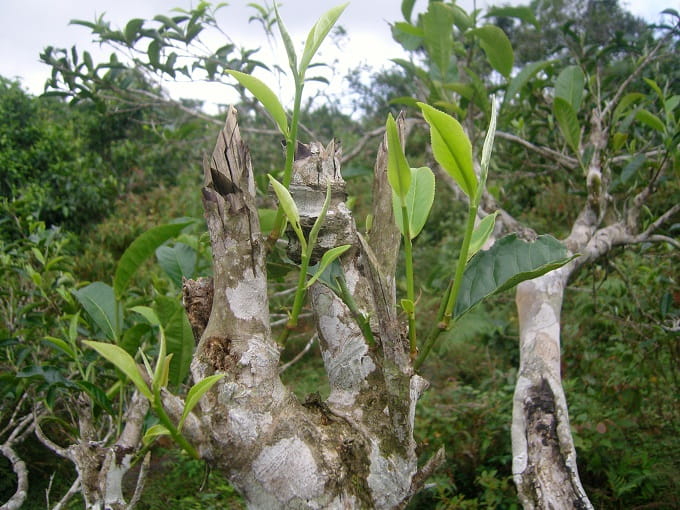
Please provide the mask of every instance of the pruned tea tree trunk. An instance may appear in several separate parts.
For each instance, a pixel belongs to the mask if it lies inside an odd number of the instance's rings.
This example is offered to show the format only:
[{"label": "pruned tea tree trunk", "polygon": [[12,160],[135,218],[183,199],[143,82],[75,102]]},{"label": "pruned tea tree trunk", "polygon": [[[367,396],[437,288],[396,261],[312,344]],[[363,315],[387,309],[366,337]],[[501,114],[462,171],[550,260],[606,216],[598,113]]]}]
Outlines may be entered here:
[{"label": "pruned tea tree trunk", "polygon": [[[290,190],[299,208],[303,230],[311,227],[321,210],[329,182],[333,197],[317,243],[319,252],[344,244],[352,246],[340,259],[346,286],[353,300],[351,309],[326,286],[318,281],[310,287],[310,298],[331,394],[325,402],[313,397],[302,403],[279,379],[280,347],[272,335],[267,294],[266,241],[261,231],[255,201],[255,189],[249,151],[239,134],[236,111],[231,107],[213,153],[204,163],[203,202],[213,250],[213,292],[205,292],[206,281],[188,281],[184,287],[185,306],[201,338],[191,368],[197,382],[218,371],[227,374],[200,402],[201,416],[184,429],[204,460],[224,472],[252,508],[401,508],[418,489],[441,457],[441,453],[419,471],[413,435],[415,405],[428,383],[414,372],[405,335],[397,318],[394,277],[399,241],[388,185],[385,141],[380,149],[375,169],[374,233],[367,238],[360,234],[346,205],[339,150],[332,142],[327,148],[315,143],[299,146]],[[357,313],[370,318],[371,335],[365,335],[355,319]]]}]

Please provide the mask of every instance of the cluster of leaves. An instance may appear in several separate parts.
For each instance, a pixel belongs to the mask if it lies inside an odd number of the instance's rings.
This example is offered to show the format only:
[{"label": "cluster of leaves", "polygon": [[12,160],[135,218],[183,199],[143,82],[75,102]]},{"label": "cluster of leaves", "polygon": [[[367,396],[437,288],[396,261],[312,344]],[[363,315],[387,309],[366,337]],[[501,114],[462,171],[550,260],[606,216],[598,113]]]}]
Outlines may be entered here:
[{"label": "cluster of leaves", "polygon": [[72,98],[75,103],[84,99],[100,103],[108,92],[125,95],[129,98],[161,98],[160,91],[148,85],[156,78],[176,78],[181,75],[188,79],[199,80],[220,81],[226,70],[239,70],[250,73],[255,67],[267,67],[251,57],[258,51],[239,48],[231,42],[213,51],[207,50],[208,46],[201,41],[201,33],[211,31],[217,32],[222,38],[229,37],[222,32],[215,19],[216,12],[226,4],[220,4],[215,7],[202,0],[195,8],[187,10],[176,8],[173,16],[157,15],[153,20],[131,19],[122,30],[116,29],[102,15],[93,21],[73,20],[71,23],[89,28],[100,43],[110,45],[114,50],[107,62],[95,63],[90,53],[85,51],[80,54],[74,46],[70,51],[62,48],[47,47],[41,55],[41,60],[52,67],[52,76],[47,86],[52,89],[49,94]]},{"label": "cluster of leaves", "polygon": [[3,169],[0,176],[0,237],[15,240],[25,226],[18,225],[28,216],[51,225],[61,225],[73,229],[81,228],[88,222],[104,215],[119,190],[119,182],[116,176],[98,153],[88,150],[88,140],[80,128],[85,116],[53,100],[31,97],[22,90],[19,84],[0,77],[0,115],[3,119],[0,129],[0,165]]},{"label": "cluster of leaves", "polygon": [[[54,362],[50,362],[49,350],[42,340],[50,335],[61,334],[61,315],[76,312],[77,304],[72,294],[77,282],[72,274],[74,264],[73,237],[56,228],[47,229],[42,222],[30,221],[22,238],[13,242],[0,241],[0,274],[3,284],[0,294],[0,343],[2,347],[0,354],[0,401],[3,409],[13,409],[13,405],[31,388],[33,393],[39,393],[50,403],[54,403],[61,389],[69,383]],[[35,376],[40,382],[33,389],[29,380]]]},{"label": "cluster of leaves", "polygon": [[[418,98],[403,97],[392,100],[414,106],[418,99],[465,119],[468,106],[472,104],[489,116],[491,108],[490,96],[482,76],[491,69],[508,79],[513,69],[514,55],[512,45],[503,30],[491,23],[477,27],[477,12],[469,14],[456,4],[438,1],[429,3],[427,11],[419,14],[413,21],[414,1],[405,1],[401,3],[404,20],[393,25],[393,37],[408,51],[417,53],[421,61],[394,59],[409,75],[417,77],[423,88]],[[525,7],[496,8],[486,14],[484,18],[490,18],[501,13],[532,23],[536,22],[531,10]],[[474,53],[480,49],[484,51],[487,67],[480,65]],[[457,102],[452,99],[454,93],[460,98]]]}]

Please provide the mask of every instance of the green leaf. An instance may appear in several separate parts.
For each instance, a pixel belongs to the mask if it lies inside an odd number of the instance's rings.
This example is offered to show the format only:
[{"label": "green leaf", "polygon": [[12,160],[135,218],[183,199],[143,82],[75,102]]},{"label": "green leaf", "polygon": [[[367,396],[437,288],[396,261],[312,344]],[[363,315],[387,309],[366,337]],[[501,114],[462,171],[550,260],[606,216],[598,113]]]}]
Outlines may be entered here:
[{"label": "green leaf", "polygon": [[643,166],[646,161],[646,156],[643,154],[638,154],[631,159],[631,160],[622,170],[620,176],[620,180],[622,184],[627,183],[632,177],[636,175],[639,169]]},{"label": "green leaf", "polygon": [[172,247],[164,245],[156,249],[156,256],[159,264],[178,289],[182,289],[182,278],[194,278],[197,260],[197,252],[191,247],[183,243],[176,242]]},{"label": "green leaf", "polygon": [[450,66],[451,54],[453,47],[453,14],[443,2],[430,2],[426,13],[422,14],[420,18],[422,25],[425,46],[430,59],[439,70],[440,76],[443,77],[442,81],[447,81],[446,78]]},{"label": "green leaf", "polygon": [[499,213],[497,212],[492,213],[483,218],[473,232],[471,237],[467,257],[467,261],[480,250],[493,232],[496,218]]},{"label": "green leaf", "polygon": [[156,438],[160,436],[171,435],[170,431],[162,424],[155,424],[148,429],[144,436],[142,440],[144,445],[148,445],[153,442]]},{"label": "green leaf", "polygon": [[473,26],[473,21],[468,14],[463,8],[458,5],[452,3],[447,5],[452,12],[454,17],[454,22],[457,27],[463,32],[467,30]]},{"label": "green leaf", "polygon": [[179,299],[163,296],[158,296],[155,301],[155,305],[159,318],[164,329],[168,354],[173,356],[169,369],[169,380],[172,385],[176,386],[183,383],[189,371],[191,361],[195,346],[194,336],[184,308]]},{"label": "green leaf", "polygon": [[392,25],[391,30],[393,39],[397,42],[407,51],[414,51],[423,46],[424,31],[421,28],[405,22],[397,22]]},{"label": "green leaf", "polygon": [[258,208],[258,214],[260,223],[260,227],[263,234],[268,234],[274,228],[275,224],[276,215],[277,211],[273,209],[262,208]]},{"label": "green leaf", "polygon": [[149,43],[147,50],[147,54],[149,59],[149,63],[155,68],[158,68],[160,65],[160,47],[161,49],[160,43],[156,40],[154,40]]},{"label": "green leaf", "polygon": [[318,50],[323,41],[335,24],[342,13],[349,4],[347,3],[334,7],[322,15],[309,32],[305,45],[299,67],[299,75],[303,76],[312,59]]},{"label": "green leaf", "polygon": [[328,250],[323,255],[318,268],[313,276],[308,281],[304,287],[308,288],[319,279],[326,269],[331,263],[337,259],[349,249],[351,248],[351,245],[341,245]]},{"label": "green leaf", "polygon": [[613,114],[613,118],[617,119],[621,116],[627,113],[627,110],[634,104],[642,100],[646,97],[644,94],[637,92],[633,92],[627,94],[622,97],[615,109]]},{"label": "green leaf", "polygon": [[[344,272],[341,265],[337,259],[334,259],[321,274],[318,279],[322,283],[330,289],[337,295],[341,297],[342,295],[342,290],[337,280],[340,279],[344,279]],[[310,272],[311,268],[307,271]]]},{"label": "green leaf", "polygon": [[567,67],[561,71],[556,81],[555,88],[555,98],[560,98],[567,102],[575,112],[579,111],[584,91],[585,77],[583,72],[579,66],[573,65]]},{"label": "green leaf", "polygon": [[525,6],[504,6],[500,7],[490,7],[484,17],[486,18],[497,17],[508,17],[520,19],[520,20],[531,24],[538,29],[540,28],[540,24],[535,16],[532,8]]},{"label": "green leaf", "polygon": [[415,305],[413,301],[408,299],[400,299],[400,304],[402,308],[407,314],[412,315],[415,311]]},{"label": "green leaf", "polygon": [[277,2],[273,3],[277,22],[283,43],[287,53],[290,68],[296,80],[298,71],[297,56],[292,40],[279,13],[278,9]]},{"label": "green leaf", "polygon": [[288,220],[298,237],[304,251],[306,251],[307,244],[301,228],[299,212],[295,203],[289,191],[279,182],[268,173],[268,177],[280,204]]},{"label": "green leaf", "polygon": [[136,18],[129,21],[126,25],[124,32],[126,42],[130,45],[136,41],[138,34],[144,23],[143,19]]},{"label": "green leaf", "polygon": [[[422,230],[427,220],[434,200],[435,190],[435,180],[434,173],[427,167],[411,169],[412,174],[411,183],[405,201],[409,223],[409,230],[411,239],[415,238]],[[393,211],[396,222],[400,230],[402,235],[405,235],[403,227],[402,211],[400,203],[395,194],[393,194]]]},{"label": "green leaf", "polygon": [[673,113],[680,103],[680,95],[674,95],[664,102],[664,109],[668,118],[672,118]]},{"label": "green leaf", "polygon": [[649,78],[643,78],[644,80],[650,88],[652,88],[662,102],[664,101],[665,97],[661,89],[655,81]]},{"label": "green leaf", "polygon": [[489,250],[478,252],[470,261],[465,269],[457,302],[455,307],[454,316],[459,317],[471,309],[485,298],[513,287],[523,281],[538,277],[564,265],[574,258],[569,256],[565,246],[556,239],[548,235],[540,236],[533,242],[527,242],[519,239],[513,233],[498,240]]},{"label": "green leaf", "polygon": [[140,322],[125,329],[123,333],[122,338],[118,344],[131,355],[135,355],[139,349],[144,335],[150,334],[152,331],[152,327],[145,323]]},{"label": "green leaf", "polygon": [[636,112],[635,116],[636,120],[661,133],[665,133],[665,125],[658,117],[647,110],[641,109]]},{"label": "green leaf", "polygon": [[68,337],[72,344],[75,344],[78,336],[78,327],[80,319],[80,310],[71,316],[69,324]]},{"label": "green leaf", "polygon": [[525,65],[522,69],[510,82],[505,93],[503,101],[504,105],[511,101],[532,78],[539,72],[547,67],[551,63],[548,61],[538,61],[540,62],[535,62]]},{"label": "green leaf", "polygon": [[562,98],[556,97],[553,104],[553,112],[557,121],[559,128],[568,144],[575,153],[578,153],[580,142],[580,127],[575,110],[572,108],[571,104]]},{"label": "green leaf", "polygon": [[159,388],[167,388],[169,380],[170,370],[171,363],[173,358],[173,354],[169,354],[165,356],[165,357],[163,362],[157,365],[157,379]]},{"label": "green leaf", "polygon": [[388,148],[388,181],[394,192],[403,200],[407,193],[410,186],[411,175],[411,171],[403,151],[395,119],[388,113],[386,129]]},{"label": "green leaf", "polygon": [[125,251],[119,260],[116,269],[113,285],[116,298],[120,299],[127,288],[133,275],[137,270],[154,252],[157,248],[169,239],[180,233],[180,231],[192,222],[182,222],[178,223],[168,224],[155,227],[145,232],[136,238]]},{"label": "green leaf", "polygon": [[216,374],[209,376],[192,386],[187,395],[183,412],[178,425],[178,429],[180,432],[187,417],[198,403],[203,395],[217,382],[227,374]]},{"label": "green leaf", "polygon": [[491,66],[505,77],[509,77],[514,63],[514,55],[510,41],[502,29],[494,25],[487,25],[468,31],[469,34],[476,36],[480,39],[480,45],[484,51]]},{"label": "green leaf", "polygon": [[120,331],[120,326],[122,323],[122,313],[119,311],[113,289],[108,285],[102,282],[94,282],[91,284],[73,292],[76,298],[92,320],[96,325],[104,334],[108,338],[113,341],[117,341]]},{"label": "green leaf", "polygon": [[414,8],[415,0],[402,0],[401,9],[402,14],[404,17],[404,19],[410,22],[413,9]]},{"label": "green leaf", "polygon": [[320,212],[309,234],[308,241],[307,252],[308,250],[307,256],[310,257],[313,248],[316,244],[318,234],[325,219],[331,200],[331,184],[329,180],[327,183],[327,189],[325,199]]},{"label": "green leaf", "polygon": [[137,313],[143,317],[151,326],[160,326],[161,324],[157,314],[152,308],[145,306],[135,306],[128,309],[131,311]]},{"label": "green leaf", "polygon": [[477,189],[477,179],[474,172],[472,157],[472,149],[470,141],[458,121],[452,117],[424,103],[417,103],[430,127],[432,151],[436,160],[442,167],[456,182],[469,197],[474,197]]},{"label": "green leaf", "polygon": [[[417,107],[418,99],[412,97],[404,96],[400,96],[398,97],[394,97],[389,100],[389,104],[394,105],[405,105],[409,107]],[[344,175],[344,169],[343,171],[343,177]]]},{"label": "green leaf", "polygon": [[84,341],[83,343],[97,351],[103,357],[113,364],[130,379],[140,392],[151,401],[153,396],[149,388],[145,382],[133,358],[123,349],[115,345],[101,342],[89,341]]},{"label": "green leaf", "polygon": [[226,70],[226,72],[236,78],[240,84],[251,92],[262,104],[276,122],[280,132],[285,136],[288,136],[288,123],[285,111],[274,92],[263,82],[254,76],[233,70]]},{"label": "green leaf", "polygon": [[74,360],[77,358],[75,353],[70,345],[62,339],[50,336],[45,336],[42,340],[48,343],[53,347],[61,351],[67,355]]}]

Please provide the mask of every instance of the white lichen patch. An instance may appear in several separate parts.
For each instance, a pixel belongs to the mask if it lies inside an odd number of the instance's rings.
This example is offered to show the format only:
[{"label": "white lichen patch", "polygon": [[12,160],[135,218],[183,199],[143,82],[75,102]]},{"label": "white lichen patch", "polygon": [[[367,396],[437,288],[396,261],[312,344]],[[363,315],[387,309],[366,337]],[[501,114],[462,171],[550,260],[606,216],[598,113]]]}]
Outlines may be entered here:
[{"label": "white lichen patch", "polygon": [[332,390],[342,390],[354,393],[359,391],[363,382],[370,373],[374,371],[376,367],[373,361],[367,354],[368,348],[360,332],[349,327],[336,316],[326,316],[319,319],[319,326],[325,338],[335,342],[322,351],[322,354],[331,385]]},{"label": "white lichen patch", "polygon": [[307,445],[297,437],[281,440],[272,446],[264,448],[252,466],[255,477],[269,493],[274,494],[283,505],[294,498],[309,499],[314,499],[322,494],[327,479],[325,475],[319,471],[311,451]]},{"label": "white lichen patch", "polygon": [[255,442],[264,429],[273,423],[272,417],[270,413],[258,413],[252,412],[244,407],[236,407],[229,410],[229,424],[230,432],[237,437],[240,442],[247,444]]},{"label": "white lichen patch", "polygon": [[367,480],[372,493],[376,508],[394,508],[403,501],[411,485],[412,478],[416,471],[416,460],[408,460],[393,454],[385,458],[381,453],[378,444],[373,440],[370,455],[370,472]]},{"label": "white lichen patch", "polygon": [[258,319],[263,320],[267,313],[266,306],[267,302],[266,287],[259,278],[252,280],[242,280],[234,287],[225,289],[226,296],[229,307],[232,312],[237,319],[246,320]]}]

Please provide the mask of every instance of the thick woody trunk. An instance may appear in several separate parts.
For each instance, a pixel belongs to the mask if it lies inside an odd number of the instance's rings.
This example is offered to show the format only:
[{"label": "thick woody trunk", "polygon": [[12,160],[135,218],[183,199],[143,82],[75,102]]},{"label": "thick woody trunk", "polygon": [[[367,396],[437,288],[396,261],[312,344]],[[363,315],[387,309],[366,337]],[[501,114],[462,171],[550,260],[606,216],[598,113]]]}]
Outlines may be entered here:
[{"label": "thick woody trunk", "polygon": [[[327,402],[312,397],[302,404],[279,380],[279,347],[271,335],[268,310],[265,242],[261,233],[255,203],[253,175],[248,149],[240,137],[235,110],[231,108],[212,157],[205,161],[204,207],[213,249],[214,285],[210,315],[191,366],[196,382],[216,372],[226,375],[201,401],[201,415],[185,429],[203,457],[226,474],[233,485],[242,493],[250,508],[399,508],[405,504],[423,480],[418,476],[413,431],[415,404],[427,383],[413,373],[397,317],[394,296],[394,269],[398,244],[389,200],[377,196],[375,211],[380,237],[362,239],[344,202],[344,183],[340,174],[340,155],[332,142],[327,148],[315,143],[299,147],[290,190],[299,208],[303,229],[310,228],[320,211],[328,182],[332,190],[332,202],[318,239],[318,257],[327,249],[347,243],[353,247],[340,258],[345,280],[359,311],[370,318],[375,344],[370,346],[345,303],[320,282],[313,285],[309,293],[331,391]],[[202,309],[200,292],[194,293],[195,281],[185,284],[185,303],[190,303],[189,313]],[[383,144],[376,169],[376,189],[386,186],[385,148]]]},{"label": "thick woody trunk", "polygon": [[519,497],[525,510],[542,509],[592,509],[591,505],[581,485],[577,470],[575,450],[570,429],[566,399],[562,388],[560,370],[560,315],[564,291],[570,270],[571,264],[533,280],[524,282],[517,287],[516,298],[520,328],[520,365],[514,398],[512,428],[513,474]]}]

